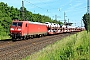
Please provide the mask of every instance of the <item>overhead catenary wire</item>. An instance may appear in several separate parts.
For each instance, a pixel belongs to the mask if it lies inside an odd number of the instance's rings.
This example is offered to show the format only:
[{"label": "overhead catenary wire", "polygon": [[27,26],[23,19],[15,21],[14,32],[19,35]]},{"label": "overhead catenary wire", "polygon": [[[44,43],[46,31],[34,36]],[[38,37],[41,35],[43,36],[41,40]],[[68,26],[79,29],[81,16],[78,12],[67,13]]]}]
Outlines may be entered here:
[{"label": "overhead catenary wire", "polygon": [[34,6],[38,8],[42,9],[44,9],[40,7],[26,0],[23,0]]},{"label": "overhead catenary wire", "polygon": [[[30,4],[42,10],[44,10],[48,13],[52,14],[52,15],[54,14],[50,12],[51,9],[49,9],[43,8],[36,5],[26,0],[23,0]],[[41,2],[45,4],[47,3]],[[54,9],[56,8],[51,8]],[[35,13],[35,10],[34,11]]]},{"label": "overhead catenary wire", "polygon": [[47,10],[49,9],[42,8],[26,0],[23,0],[30,4],[40,9],[48,11]]}]

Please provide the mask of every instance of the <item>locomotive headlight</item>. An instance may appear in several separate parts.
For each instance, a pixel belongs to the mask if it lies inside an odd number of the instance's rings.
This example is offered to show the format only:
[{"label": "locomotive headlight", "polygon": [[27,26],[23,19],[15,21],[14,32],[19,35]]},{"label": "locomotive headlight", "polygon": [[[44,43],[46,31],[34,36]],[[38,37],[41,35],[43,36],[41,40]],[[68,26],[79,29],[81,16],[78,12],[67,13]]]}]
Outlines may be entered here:
[{"label": "locomotive headlight", "polygon": [[10,30],[14,30],[14,28],[10,28]]},{"label": "locomotive headlight", "polygon": [[19,31],[22,29],[18,28]]}]

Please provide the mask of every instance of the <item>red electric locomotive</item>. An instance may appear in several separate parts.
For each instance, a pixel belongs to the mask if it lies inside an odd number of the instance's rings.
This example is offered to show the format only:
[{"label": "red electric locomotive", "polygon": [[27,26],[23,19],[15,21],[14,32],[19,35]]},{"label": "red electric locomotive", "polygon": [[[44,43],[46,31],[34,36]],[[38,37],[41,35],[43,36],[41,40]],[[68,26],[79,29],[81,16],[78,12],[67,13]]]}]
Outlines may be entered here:
[{"label": "red electric locomotive", "polygon": [[11,36],[13,40],[20,39],[33,38],[34,36],[38,36],[47,35],[48,30],[46,25],[45,25],[41,23],[34,22],[26,21],[20,21],[16,20],[14,21],[13,21],[11,26],[10,27],[10,36]]}]

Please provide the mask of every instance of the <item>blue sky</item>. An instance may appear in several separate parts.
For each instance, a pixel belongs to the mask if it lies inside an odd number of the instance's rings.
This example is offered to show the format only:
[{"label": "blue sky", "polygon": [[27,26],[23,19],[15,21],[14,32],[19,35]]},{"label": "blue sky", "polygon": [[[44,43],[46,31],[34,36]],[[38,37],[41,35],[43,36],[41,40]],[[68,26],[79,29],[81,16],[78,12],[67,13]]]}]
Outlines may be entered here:
[{"label": "blue sky", "polygon": [[[53,19],[55,19],[55,15],[57,15],[57,20],[59,20],[63,22],[64,18],[64,13],[65,11],[66,15],[65,19],[68,20],[69,18],[70,22],[75,23],[76,23],[76,26],[81,26],[81,22],[82,16],[86,13],[87,9],[86,6],[87,8],[87,0],[24,0],[24,5],[27,9],[28,10],[34,13],[39,13],[39,14],[48,16]],[[21,6],[21,1],[23,0],[0,0],[0,2],[2,2],[6,3],[10,6],[14,6],[14,7],[19,9],[22,5]],[[74,23],[73,25],[75,25]]]}]

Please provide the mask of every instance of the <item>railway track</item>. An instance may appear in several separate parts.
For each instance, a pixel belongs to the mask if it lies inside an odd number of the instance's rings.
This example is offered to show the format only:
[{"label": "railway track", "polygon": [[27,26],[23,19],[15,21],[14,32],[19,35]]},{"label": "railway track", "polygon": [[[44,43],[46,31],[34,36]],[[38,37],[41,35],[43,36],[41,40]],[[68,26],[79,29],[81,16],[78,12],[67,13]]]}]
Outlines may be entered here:
[{"label": "railway track", "polygon": [[[57,35],[49,36],[38,38],[36,38],[28,40],[19,41],[13,42],[11,41],[8,43],[9,42],[3,43],[0,45],[0,59],[3,60],[16,60],[14,59],[19,60],[26,57],[27,56],[37,51],[38,51],[48,45],[55,42],[56,41],[61,39],[69,35],[72,35],[70,34],[59,34]],[[72,32],[72,34],[73,34],[73,33]],[[0,41],[0,43],[1,43],[1,42]]]}]

